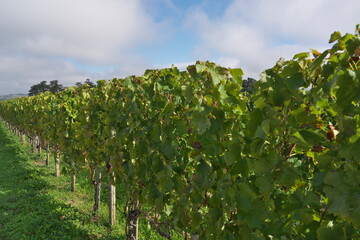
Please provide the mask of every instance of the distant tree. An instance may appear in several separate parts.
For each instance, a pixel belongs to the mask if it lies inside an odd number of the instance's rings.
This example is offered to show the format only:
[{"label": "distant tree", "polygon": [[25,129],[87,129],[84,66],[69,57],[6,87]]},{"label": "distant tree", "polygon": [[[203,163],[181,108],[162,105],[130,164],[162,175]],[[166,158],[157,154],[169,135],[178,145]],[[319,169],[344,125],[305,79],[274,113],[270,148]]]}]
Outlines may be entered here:
[{"label": "distant tree", "polygon": [[91,81],[90,79],[86,79],[85,81],[85,85],[86,83],[88,85],[92,88],[96,87],[96,84]]},{"label": "distant tree", "polygon": [[256,80],[252,78],[248,78],[245,80],[243,80],[242,85],[242,92],[247,92],[251,94],[252,94],[254,90],[254,85],[256,81]]},{"label": "distant tree", "polygon": [[84,84],[80,82],[76,82],[75,86],[78,87],[80,87]]},{"label": "distant tree", "polygon": [[47,85],[47,81],[43,81],[38,84],[36,84],[32,86],[31,87],[28,94],[29,96],[33,96],[43,92],[51,91],[49,92],[55,93],[64,90],[64,88],[62,84],[59,84],[58,80],[53,80],[48,84]]},{"label": "distant tree", "polygon": [[31,86],[31,87],[28,94],[29,96],[33,96],[43,92],[50,91],[49,86],[46,81],[43,81],[38,84]]},{"label": "distant tree", "polygon": [[63,85],[58,83],[58,80],[52,80],[51,82],[50,80],[49,87],[49,91],[53,93],[60,92],[58,91],[63,91],[64,89]]},{"label": "distant tree", "polygon": [[91,81],[90,79],[86,79],[84,83],[80,82],[76,82],[75,86],[78,87],[80,87],[86,84],[90,86],[90,88],[92,88],[96,87],[96,84]]}]

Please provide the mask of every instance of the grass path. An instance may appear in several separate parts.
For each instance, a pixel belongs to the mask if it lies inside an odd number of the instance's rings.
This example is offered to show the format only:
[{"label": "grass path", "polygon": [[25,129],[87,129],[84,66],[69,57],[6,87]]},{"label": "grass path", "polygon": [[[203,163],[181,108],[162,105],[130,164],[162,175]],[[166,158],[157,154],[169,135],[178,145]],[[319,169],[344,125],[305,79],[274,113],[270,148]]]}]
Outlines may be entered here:
[{"label": "grass path", "polygon": [[123,226],[119,226],[112,231],[106,226],[106,214],[100,214],[94,218],[91,214],[92,202],[86,191],[80,189],[77,193],[72,193],[68,190],[70,186],[67,177],[54,178],[53,174],[53,170],[45,166],[42,162],[38,162],[35,155],[28,153],[28,149],[23,146],[19,142],[1,122],[0,125],[0,240],[43,239],[124,239]]},{"label": "grass path", "polygon": [[[65,240],[108,239],[106,240],[125,239],[125,215],[118,210],[124,209],[125,203],[125,198],[118,186],[117,191],[117,224],[111,228],[108,223],[107,192],[107,185],[103,184],[101,196],[102,200],[100,211],[95,215],[92,214],[93,204],[93,189],[87,172],[78,172],[77,177],[76,193],[70,192],[71,178],[70,174],[64,174],[59,177],[54,177],[54,165],[51,161],[50,166],[46,166],[44,160],[40,161],[39,156],[30,152],[30,148],[20,143],[19,139],[8,130],[4,123],[0,122],[0,240],[54,240],[58,239]],[[151,229],[145,220],[140,219],[139,228],[139,240],[157,240],[164,239]],[[174,233],[173,240],[184,238]]]}]

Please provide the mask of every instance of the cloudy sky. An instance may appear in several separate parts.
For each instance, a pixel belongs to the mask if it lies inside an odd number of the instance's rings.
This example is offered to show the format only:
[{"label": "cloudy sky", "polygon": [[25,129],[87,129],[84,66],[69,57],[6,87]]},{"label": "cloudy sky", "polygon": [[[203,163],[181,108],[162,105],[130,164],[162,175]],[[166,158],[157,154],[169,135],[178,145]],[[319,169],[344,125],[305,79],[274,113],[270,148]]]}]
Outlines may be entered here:
[{"label": "cloudy sky", "polygon": [[58,80],[67,87],[89,78],[94,81],[101,79],[110,79],[134,74],[141,75],[145,69],[169,67],[173,64],[182,68],[199,60],[210,60],[227,67],[242,67],[246,76],[257,78],[260,72],[272,66],[280,57],[291,58],[294,54],[312,49],[322,50],[331,47],[328,43],[330,34],[337,30],[343,33],[354,33],[356,24],[360,23],[360,0],[196,0],[10,0],[0,0],[0,95],[14,93],[27,93],[31,86],[42,81]]}]

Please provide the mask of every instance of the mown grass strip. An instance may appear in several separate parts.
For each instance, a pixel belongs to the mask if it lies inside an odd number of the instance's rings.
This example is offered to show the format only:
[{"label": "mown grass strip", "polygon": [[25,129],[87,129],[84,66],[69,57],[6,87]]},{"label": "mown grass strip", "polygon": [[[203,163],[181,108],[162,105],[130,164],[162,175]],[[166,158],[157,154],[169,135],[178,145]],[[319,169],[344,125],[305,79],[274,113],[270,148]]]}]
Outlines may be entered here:
[{"label": "mown grass strip", "polygon": [[[86,239],[125,239],[125,216],[121,211],[125,205],[125,198],[122,191],[118,187],[117,198],[117,225],[110,228],[108,221],[107,196],[106,182],[102,190],[102,202],[100,211],[96,215],[92,215],[93,201],[93,189],[87,172],[83,171],[77,174],[77,188],[75,193],[70,192],[71,174],[64,174],[59,177],[54,177],[54,162],[50,162],[50,166],[45,166],[45,156],[40,157],[30,152],[30,148],[21,144],[19,140],[7,128],[4,124],[0,121],[0,240],[19,240],[24,239],[28,240],[55,239],[67,240]],[[146,220],[141,219],[139,229],[139,240],[151,240],[164,239],[151,229]],[[178,235],[173,239],[180,239]],[[67,172],[65,167],[62,171]]]},{"label": "mown grass strip", "polygon": [[[35,155],[29,154],[26,148],[20,144],[18,140],[5,127],[1,122],[0,127],[0,239],[4,240],[33,239],[122,239],[124,235],[122,226],[115,227],[112,232],[106,224],[106,217],[101,213],[97,216],[91,215],[91,199],[86,192],[86,188],[79,188],[78,192],[72,194],[69,190],[69,185],[67,177],[54,178],[51,168],[46,167]],[[104,212],[106,212],[106,206],[104,206]]]}]

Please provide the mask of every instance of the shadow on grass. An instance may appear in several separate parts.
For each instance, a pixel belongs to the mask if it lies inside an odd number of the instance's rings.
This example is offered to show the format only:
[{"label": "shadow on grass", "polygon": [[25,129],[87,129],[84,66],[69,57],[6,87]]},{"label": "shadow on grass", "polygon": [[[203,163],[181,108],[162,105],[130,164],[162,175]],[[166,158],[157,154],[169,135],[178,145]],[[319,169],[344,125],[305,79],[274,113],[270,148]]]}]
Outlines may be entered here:
[{"label": "shadow on grass", "polygon": [[62,203],[53,199],[46,194],[47,190],[54,187],[39,177],[46,174],[45,169],[39,169],[34,167],[29,161],[29,155],[26,154],[24,148],[16,141],[15,137],[11,136],[2,123],[0,123],[0,239],[4,240],[23,239],[96,239],[96,236],[91,236],[81,227],[84,223],[86,216],[79,214],[77,209],[68,204]]}]

